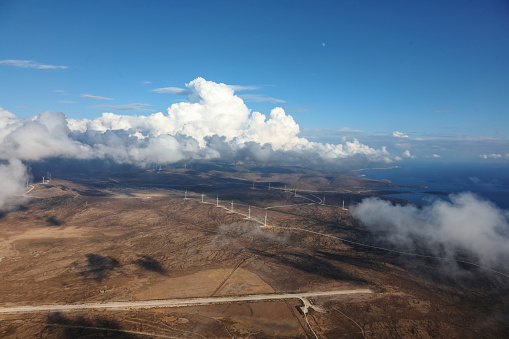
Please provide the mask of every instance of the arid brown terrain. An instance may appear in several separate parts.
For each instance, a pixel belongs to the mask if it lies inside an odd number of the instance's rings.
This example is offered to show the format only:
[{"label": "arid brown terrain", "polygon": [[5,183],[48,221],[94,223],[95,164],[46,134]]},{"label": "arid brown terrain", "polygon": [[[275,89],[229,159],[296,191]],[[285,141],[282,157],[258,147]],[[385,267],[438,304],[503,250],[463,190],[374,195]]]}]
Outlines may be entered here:
[{"label": "arid brown terrain", "polygon": [[509,336],[509,279],[476,267],[462,266],[459,274],[448,275],[448,266],[437,259],[426,259],[368,247],[381,244],[349,214],[348,207],[366,197],[384,194],[369,188],[394,185],[347,174],[322,172],[292,167],[272,168],[249,168],[237,166],[197,164],[191,168],[169,168],[158,170],[104,173],[76,176],[55,175],[48,183],[34,183],[24,204],[14,211],[6,212],[0,217],[0,308],[24,305],[75,304],[101,302],[230,296],[298,292],[370,289],[373,293],[316,297],[309,300],[316,307],[303,314],[300,299],[228,303],[172,308],[126,309],[100,309],[0,314],[0,338],[86,338],[109,337],[133,338],[500,338]]}]

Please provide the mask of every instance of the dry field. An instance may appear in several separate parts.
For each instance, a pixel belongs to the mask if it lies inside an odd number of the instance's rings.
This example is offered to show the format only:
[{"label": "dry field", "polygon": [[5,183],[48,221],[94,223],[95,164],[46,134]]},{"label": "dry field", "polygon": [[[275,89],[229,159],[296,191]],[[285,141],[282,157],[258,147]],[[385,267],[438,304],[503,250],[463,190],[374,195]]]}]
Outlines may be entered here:
[{"label": "dry field", "polygon": [[[128,310],[96,310],[44,313],[0,314],[0,338],[91,338],[104,337],[137,338],[304,338],[411,338],[500,338],[509,335],[509,279],[467,266],[461,277],[450,277],[439,261],[399,255],[296,229],[317,232],[368,245],[377,243],[341,206],[344,200],[347,205],[379,193],[366,187],[391,185],[342,174],[324,173],[293,168],[275,169],[227,170],[218,166],[214,169],[172,169],[80,177],[51,180],[48,184],[36,183],[23,207],[0,216],[0,307],[28,305],[144,300],[371,288],[376,294],[311,298],[311,303],[323,307],[324,313],[311,309],[306,318],[299,310],[300,300],[233,303],[192,307]],[[262,227],[267,214],[267,227]],[[325,195],[326,205],[320,204]]]}]

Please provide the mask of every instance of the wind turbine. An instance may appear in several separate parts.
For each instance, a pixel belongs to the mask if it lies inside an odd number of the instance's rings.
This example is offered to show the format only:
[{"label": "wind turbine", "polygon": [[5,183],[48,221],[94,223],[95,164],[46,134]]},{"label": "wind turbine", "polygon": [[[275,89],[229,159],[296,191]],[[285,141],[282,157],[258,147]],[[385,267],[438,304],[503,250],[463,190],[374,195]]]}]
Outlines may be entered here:
[{"label": "wind turbine", "polygon": [[250,219],[250,206],[249,204],[248,213],[248,219]]},{"label": "wind turbine", "polygon": [[231,212],[233,212],[233,207],[234,203],[232,199],[231,206]]},{"label": "wind turbine", "polygon": [[269,212],[266,212],[264,226],[267,227],[267,213]]}]

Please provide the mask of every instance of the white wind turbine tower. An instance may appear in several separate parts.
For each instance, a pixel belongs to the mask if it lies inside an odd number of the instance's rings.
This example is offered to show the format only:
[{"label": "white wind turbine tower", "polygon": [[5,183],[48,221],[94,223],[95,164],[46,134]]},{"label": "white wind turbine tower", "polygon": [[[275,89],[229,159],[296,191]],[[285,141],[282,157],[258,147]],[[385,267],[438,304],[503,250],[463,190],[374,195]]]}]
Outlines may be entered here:
[{"label": "white wind turbine tower", "polygon": [[235,211],[233,209],[233,207],[234,203],[232,199],[231,206],[231,212]]},{"label": "white wind turbine tower", "polygon": [[185,195],[185,199],[187,199],[187,190],[186,188]]},{"label": "white wind turbine tower", "polygon": [[267,227],[267,213],[269,212],[266,212],[264,224],[265,227]]},{"label": "white wind turbine tower", "polygon": [[42,184],[46,183],[45,182],[45,178],[43,175],[42,180]]},{"label": "white wind turbine tower", "polygon": [[219,207],[218,200],[218,196],[216,196],[216,207]]},{"label": "white wind turbine tower", "polygon": [[250,219],[250,213],[251,215],[250,210],[250,206],[249,204],[248,213],[248,219]]}]

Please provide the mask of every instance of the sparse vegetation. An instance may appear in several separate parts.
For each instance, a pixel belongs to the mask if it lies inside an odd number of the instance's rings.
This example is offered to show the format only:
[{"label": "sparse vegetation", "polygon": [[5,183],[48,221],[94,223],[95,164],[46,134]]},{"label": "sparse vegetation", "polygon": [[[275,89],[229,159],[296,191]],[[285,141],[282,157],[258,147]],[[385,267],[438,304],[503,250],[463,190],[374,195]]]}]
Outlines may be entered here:
[{"label": "sparse vegetation", "polygon": [[[458,279],[445,278],[437,262],[397,255],[310,233],[284,230],[289,227],[324,233],[367,244],[375,241],[341,206],[343,199],[348,203],[379,193],[361,187],[372,186],[365,179],[292,168],[280,173],[263,171],[221,171],[217,164],[212,172],[203,168],[199,171],[167,170],[117,174],[108,173],[108,178],[52,180],[51,186],[38,185],[32,192],[34,198],[22,208],[5,214],[0,220],[0,229],[4,236],[0,241],[1,272],[0,305],[23,305],[119,301],[341,289],[370,288],[378,293],[370,296],[321,297],[311,301],[325,309],[327,313],[311,312],[306,316],[319,337],[377,338],[384,337],[436,337],[487,338],[502,337],[509,329],[508,319],[496,314],[506,314],[509,305],[507,280],[470,268]],[[298,301],[279,301],[131,311],[99,311],[50,314],[23,314],[1,315],[0,336],[6,338],[43,336],[49,338],[97,336],[146,337],[152,335],[203,337],[299,338],[312,335],[302,315],[297,311]],[[267,212],[268,224],[282,228],[260,228]],[[298,189],[298,196],[284,190],[284,184]],[[320,199],[325,193],[328,205],[319,205]],[[231,199],[235,202],[234,213],[229,212]],[[216,208],[216,195],[224,208]],[[249,205],[252,219],[246,219]],[[190,199],[183,199],[186,188]],[[271,191],[265,184],[272,183]]]}]

